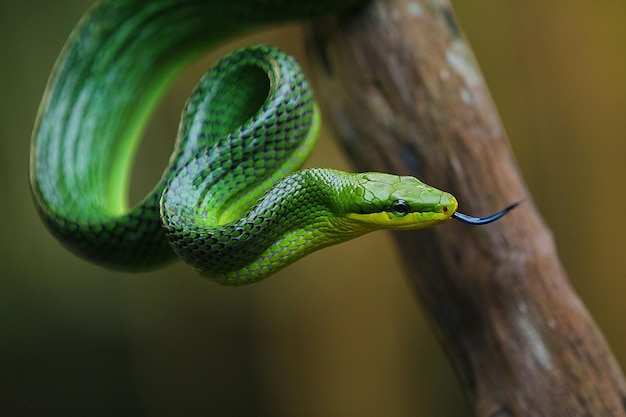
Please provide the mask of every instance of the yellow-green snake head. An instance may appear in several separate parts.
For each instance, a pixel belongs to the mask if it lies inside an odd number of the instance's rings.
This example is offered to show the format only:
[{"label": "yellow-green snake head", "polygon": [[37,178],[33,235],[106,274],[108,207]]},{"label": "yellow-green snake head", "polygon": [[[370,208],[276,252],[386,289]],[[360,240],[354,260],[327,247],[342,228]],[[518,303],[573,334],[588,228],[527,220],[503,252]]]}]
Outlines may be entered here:
[{"label": "yellow-green snake head", "polygon": [[457,201],[453,195],[430,186],[413,177],[371,172],[357,174],[357,179],[351,193],[350,206],[345,218],[357,229],[362,228],[364,232],[381,229],[409,230],[426,228],[440,224],[449,220],[458,207]]}]

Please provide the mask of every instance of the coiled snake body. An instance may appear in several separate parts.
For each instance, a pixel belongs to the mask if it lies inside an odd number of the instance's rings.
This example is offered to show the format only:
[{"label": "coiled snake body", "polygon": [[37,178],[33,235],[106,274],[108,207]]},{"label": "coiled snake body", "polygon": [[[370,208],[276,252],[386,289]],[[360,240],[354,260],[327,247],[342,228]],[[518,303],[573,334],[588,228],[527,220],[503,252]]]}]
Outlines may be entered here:
[{"label": "coiled snake body", "polygon": [[206,0],[103,0],[89,11],[72,34],[58,60],[45,93],[34,130],[31,154],[31,186],[36,206],[47,227],[69,250],[88,260],[115,269],[135,271],[155,268],[179,256],[205,276],[223,284],[238,285],[258,281],[313,251],[379,229],[417,229],[437,225],[456,215],[456,198],[412,178],[378,173],[352,174],[329,169],[310,169],[297,171],[313,147],[319,126],[319,115],[308,84],[295,60],[272,46],[247,47],[224,58],[201,80],[184,108],[175,149],[161,180],[141,203],[129,209],[126,202],[128,175],[132,158],[145,123],[170,80],[199,53],[227,37],[265,23],[309,17],[351,6],[355,1],[238,0],[230,2]]}]

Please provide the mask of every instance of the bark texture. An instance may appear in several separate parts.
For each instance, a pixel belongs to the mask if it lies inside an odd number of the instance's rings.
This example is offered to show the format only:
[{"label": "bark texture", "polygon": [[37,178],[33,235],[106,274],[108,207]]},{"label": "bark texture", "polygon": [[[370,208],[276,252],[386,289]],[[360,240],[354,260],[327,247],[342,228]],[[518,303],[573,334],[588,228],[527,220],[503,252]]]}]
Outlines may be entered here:
[{"label": "bark texture", "polygon": [[571,287],[558,258],[552,237],[537,211],[519,173],[500,120],[479,69],[447,0],[379,0],[341,17],[329,17],[310,24],[306,41],[324,114],[357,169],[413,175],[458,197],[461,212],[481,217],[524,197],[524,204],[494,224],[476,227],[454,222],[426,231],[398,233],[395,237],[410,280],[441,343],[450,358],[477,416],[626,416],[626,385],[620,370],[597,326]]}]

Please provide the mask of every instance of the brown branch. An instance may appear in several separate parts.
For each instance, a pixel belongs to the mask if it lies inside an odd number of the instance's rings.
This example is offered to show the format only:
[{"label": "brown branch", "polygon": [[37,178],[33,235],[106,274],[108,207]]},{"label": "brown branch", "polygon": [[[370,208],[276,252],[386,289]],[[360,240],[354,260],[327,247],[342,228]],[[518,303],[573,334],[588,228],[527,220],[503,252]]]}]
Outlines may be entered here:
[{"label": "brown branch", "polygon": [[[626,383],[603,337],[572,288],[559,261],[551,235],[529,197],[522,206],[491,226],[474,227],[454,222],[426,231],[398,233],[395,237],[411,281],[440,340],[454,366],[477,416],[626,416]],[[307,43],[324,112],[358,170],[376,170],[416,176],[457,196],[463,212],[482,216],[528,195],[516,166],[502,126],[474,58],[460,30],[447,0],[396,0],[375,2],[347,16],[323,19],[311,24]]]}]

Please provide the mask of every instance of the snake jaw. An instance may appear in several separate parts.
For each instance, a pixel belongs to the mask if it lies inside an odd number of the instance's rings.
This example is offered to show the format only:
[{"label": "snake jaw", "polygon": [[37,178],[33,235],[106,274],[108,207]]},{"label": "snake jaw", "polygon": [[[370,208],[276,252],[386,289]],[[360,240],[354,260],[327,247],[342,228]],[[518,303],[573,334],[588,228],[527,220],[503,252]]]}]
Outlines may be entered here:
[{"label": "snake jaw", "polygon": [[428,228],[446,222],[451,218],[451,214],[442,212],[438,213],[434,212],[412,212],[403,217],[399,217],[390,212],[378,212],[380,213],[362,214],[350,214],[346,215],[347,219],[370,231],[382,229],[399,230],[414,230]]},{"label": "snake jaw", "polygon": [[365,214],[353,213],[346,214],[346,218],[364,228],[371,230],[385,229],[398,230],[414,230],[432,227],[450,220],[455,212],[458,206],[457,200],[451,195],[443,192],[440,204],[417,211],[410,212],[405,215],[399,215],[395,214],[391,211],[383,211]]}]

